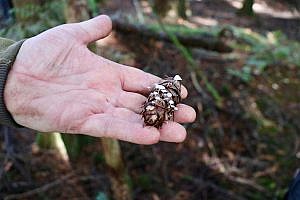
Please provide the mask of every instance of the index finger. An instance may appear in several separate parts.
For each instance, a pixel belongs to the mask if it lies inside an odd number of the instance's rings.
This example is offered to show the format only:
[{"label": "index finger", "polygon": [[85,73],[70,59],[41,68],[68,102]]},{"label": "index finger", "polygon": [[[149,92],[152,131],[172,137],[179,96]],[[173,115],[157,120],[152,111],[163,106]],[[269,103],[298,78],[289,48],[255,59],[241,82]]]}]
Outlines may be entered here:
[{"label": "index finger", "polygon": [[[150,89],[154,84],[159,82],[162,79],[152,74],[148,73],[136,68],[123,65],[121,65],[120,70],[120,76],[122,84],[122,89],[129,92],[136,92],[141,94],[146,95],[150,93]],[[183,85],[181,88],[181,96],[183,99],[186,98],[188,93],[186,88]]]}]

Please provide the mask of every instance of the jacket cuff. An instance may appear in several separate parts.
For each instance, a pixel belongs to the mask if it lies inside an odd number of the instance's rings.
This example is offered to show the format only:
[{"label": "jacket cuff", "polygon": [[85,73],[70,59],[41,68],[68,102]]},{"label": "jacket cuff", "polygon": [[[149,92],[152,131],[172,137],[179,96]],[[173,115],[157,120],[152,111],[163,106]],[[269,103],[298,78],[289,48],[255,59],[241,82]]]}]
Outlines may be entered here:
[{"label": "jacket cuff", "polygon": [[22,45],[25,40],[21,40],[21,41],[13,43],[4,50],[0,52],[0,124],[18,128],[24,127],[16,123],[12,116],[8,110],[5,104],[4,97],[4,91],[7,78],[10,70]]}]

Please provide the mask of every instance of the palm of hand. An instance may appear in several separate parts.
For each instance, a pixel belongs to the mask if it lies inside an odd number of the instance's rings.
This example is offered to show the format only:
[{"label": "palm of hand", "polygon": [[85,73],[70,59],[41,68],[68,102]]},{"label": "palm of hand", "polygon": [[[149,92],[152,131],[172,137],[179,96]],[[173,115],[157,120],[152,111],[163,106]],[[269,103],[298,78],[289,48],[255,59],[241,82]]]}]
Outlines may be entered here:
[{"label": "palm of hand", "polygon": [[[161,130],[147,127],[143,127],[143,122],[139,114],[142,103],[147,99],[142,95],[152,83],[157,82],[159,78],[136,69],[114,63],[96,55],[89,51],[85,44],[106,36],[111,31],[111,22],[106,16],[99,17],[82,23],[65,25],[54,28],[24,42],[22,46],[12,69],[9,75],[5,89],[5,100],[8,109],[19,124],[44,132],[56,131],[70,133],[80,133],[98,136],[111,137],[142,144],[151,144],[161,140],[178,142],[183,140],[185,136],[185,130],[177,123],[167,125]],[[194,115],[186,119],[178,117],[178,121],[187,122],[193,120]],[[181,106],[189,112],[193,114],[192,110],[186,106]],[[174,128],[179,134],[170,135]]]}]

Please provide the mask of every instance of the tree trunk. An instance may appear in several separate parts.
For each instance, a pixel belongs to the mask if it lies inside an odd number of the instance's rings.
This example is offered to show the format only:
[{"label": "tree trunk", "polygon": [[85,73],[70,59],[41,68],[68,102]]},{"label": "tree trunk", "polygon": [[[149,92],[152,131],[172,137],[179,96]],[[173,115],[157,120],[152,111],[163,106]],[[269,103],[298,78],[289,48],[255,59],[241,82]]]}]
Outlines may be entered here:
[{"label": "tree trunk", "polygon": [[172,19],[173,19],[177,20],[178,18],[187,19],[188,1],[184,0],[168,0],[162,1],[158,0],[154,0],[153,5],[153,9],[156,14],[161,18],[164,18],[170,14],[170,16],[172,11]]},{"label": "tree trunk", "polygon": [[166,17],[166,16],[168,12],[171,8],[171,4],[170,6],[172,0],[167,0],[163,1],[159,0],[154,0],[153,7],[154,12],[160,17],[162,18]]},{"label": "tree trunk", "polygon": [[86,0],[67,0],[66,8],[65,13],[67,23],[73,23],[82,21],[87,20],[91,17],[90,16],[88,9],[87,2]]},{"label": "tree trunk", "polygon": [[112,189],[114,193],[114,199],[121,200],[132,200],[130,188],[128,183],[129,181],[129,176],[123,162],[121,149],[118,141],[114,139],[106,138],[102,138],[102,144],[105,160],[107,165],[108,165],[110,173],[110,180],[112,185]]},{"label": "tree trunk", "polygon": [[254,2],[254,0],[244,0],[243,5],[243,6],[239,11],[238,9],[238,14],[248,16],[253,16],[254,14],[253,8]]},{"label": "tree trunk", "polygon": [[177,10],[178,16],[182,18],[183,19],[187,19],[187,12],[186,14],[187,10],[187,4],[186,0],[178,0]]}]

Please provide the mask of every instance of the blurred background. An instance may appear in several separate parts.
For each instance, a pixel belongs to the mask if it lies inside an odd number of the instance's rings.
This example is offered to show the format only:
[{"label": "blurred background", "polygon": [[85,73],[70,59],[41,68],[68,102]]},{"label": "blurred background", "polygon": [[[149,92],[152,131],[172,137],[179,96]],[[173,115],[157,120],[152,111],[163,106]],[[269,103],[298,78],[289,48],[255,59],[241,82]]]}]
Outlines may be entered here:
[{"label": "blurred background", "polygon": [[109,37],[90,45],[90,49],[100,55],[117,62],[135,67],[162,77],[178,74],[183,78],[183,84],[189,89],[189,98],[184,102],[196,108],[197,116],[195,123],[185,125],[188,132],[188,138],[181,144],[160,143],[150,146],[137,145],[110,139],[104,139],[55,133],[40,134],[28,129],[14,129],[1,126],[0,139],[0,199],[87,199],[102,200],[117,199],[183,200],[272,199],[282,199],[300,163],[300,41],[300,0],[294,0],[103,0],[0,0],[0,36],[16,40],[28,38],[57,25],[69,22],[79,22],[101,14],[107,14],[112,18],[114,30]]}]

